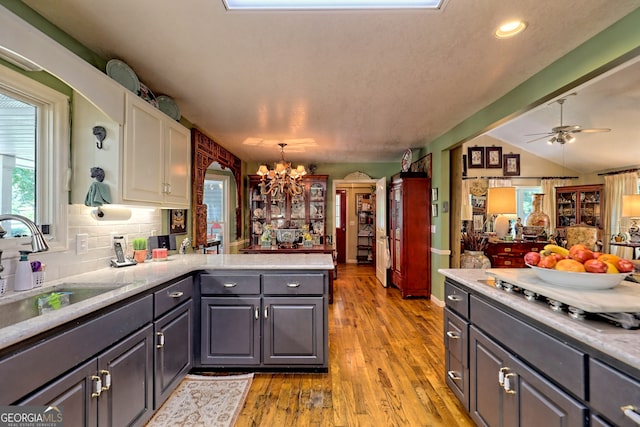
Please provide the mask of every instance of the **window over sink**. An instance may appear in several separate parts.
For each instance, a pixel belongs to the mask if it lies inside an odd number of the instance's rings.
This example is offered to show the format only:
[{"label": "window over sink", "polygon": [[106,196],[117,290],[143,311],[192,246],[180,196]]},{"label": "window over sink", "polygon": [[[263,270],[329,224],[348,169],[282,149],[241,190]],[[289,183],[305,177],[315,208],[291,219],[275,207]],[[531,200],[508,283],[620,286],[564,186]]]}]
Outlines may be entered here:
[{"label": "window over sink", "polygon": [[[0,214],[10,213],[22,215],[34,221],[44,232],[51,249],[67,247],[67,209],[68,199],[67,178],[69,159],[69,97],[7,67],[0,66],[0,160],[2,167]],[[5,254],[2,258],[17,256],[17,251],[24,248],[23,244],[30,242],[30,235],[20,222],[4,221],[0,225],[8,232],[0,242],[0,248]]]}]

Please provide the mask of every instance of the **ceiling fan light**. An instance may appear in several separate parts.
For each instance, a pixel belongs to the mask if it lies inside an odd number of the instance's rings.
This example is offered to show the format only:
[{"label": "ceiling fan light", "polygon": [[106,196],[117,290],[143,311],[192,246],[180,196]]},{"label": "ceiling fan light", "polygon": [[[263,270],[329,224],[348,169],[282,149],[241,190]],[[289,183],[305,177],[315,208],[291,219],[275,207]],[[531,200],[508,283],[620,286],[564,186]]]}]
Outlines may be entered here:
[{"label": "ceiling fan light", "polygon": [[551,145],[557,140],[556,136],[552,136],[547,142],[547,144]]},{"label": "ceiling fan light", "polygon": [[566,143],[573,143],[576,139],[576,138],[573,134],[569,133],[568,133],[564,135],[564,139]]}]

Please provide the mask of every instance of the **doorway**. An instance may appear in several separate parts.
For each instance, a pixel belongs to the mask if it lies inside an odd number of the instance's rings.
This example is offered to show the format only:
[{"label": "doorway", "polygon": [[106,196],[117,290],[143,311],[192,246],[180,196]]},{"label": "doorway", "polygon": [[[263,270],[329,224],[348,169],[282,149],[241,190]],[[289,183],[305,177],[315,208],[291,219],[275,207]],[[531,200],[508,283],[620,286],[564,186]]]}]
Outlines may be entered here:
[{"label": "doorway", "polygon": [[347,199],[346,190],[342,189],[335,190],[335,225],[336,247],[337,256],[336,257],[338,263],[346,263],[346,233],[347,219],[346,215],[347,207]]},{"label": "doorway", "polygon": [[[333,180],[332,185],[334,196],[334,207],[337,207],[339,195],[338,190],[344,190],[347,201],[351,197],[353,200],[353,229],[357,224],[355,214],[355,196],[348,193],[361,192],[364,187],[370,193],[374,187],[376,192],[375,213],[375,244],[373,245],[375,252],[374,257],[376,265],[376,276],[383,287],[387,285],[386,281],[387,271],[387,258],[385,250],[379,251],[386,247],[387,232],[386,227],[387,222],[386,201],[386,176],[379,179],[373,179],[365,174],[360,172],[355,172],[346,176],[341,180]],[[349,215],[347,206],[350,202],[342,202],[342,206],[345,206],[345,211],[342,217],[345,222],[345,248],[342,252],[345,256],[345,263],[348,259],[347,252],[347,248],[349,244],[349,231],[350,223],[348,217]],[[338,229],[336,226],[336,250],[338,247]],[[352,262],[356,262],[356,257],[354,254]],[[336,208],[336,217],[339,211]],[[361,188],[357,192],[356,188]],[[335,224],[338,224],[337,219]]]},{"label": "doorway", "polygon": [[217,253],[225,253],[225,243],[227,243],[229,232],[229,211],[228,207],[229,193],[229,176],[218,174],[214,171],[208,170],[205,176],[204,187],[203,201],[207,208],[207,244],[217,242]]}]

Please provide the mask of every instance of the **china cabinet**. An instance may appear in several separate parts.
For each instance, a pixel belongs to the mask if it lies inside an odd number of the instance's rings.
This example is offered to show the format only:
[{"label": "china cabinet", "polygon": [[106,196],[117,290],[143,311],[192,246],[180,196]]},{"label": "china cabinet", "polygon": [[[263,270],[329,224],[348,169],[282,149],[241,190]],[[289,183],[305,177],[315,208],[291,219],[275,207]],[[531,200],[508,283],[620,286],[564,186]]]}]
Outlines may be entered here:
[{"label": "china cabinet", "polygon": [[[284,194],[268,195],[262,194],[260,184],[260,176],[256,175],[249,176],[250,200],[249,205],[251,246],[261,246],[261,236],[268,225],[273,229],[302,230],[303,226],[308,226],[314,245],[324,244],[326,230],[326,201],[327,175],[311,175],[303,177],[303,192],[298,195]],[[275,243],[277,233],[273,232],[271,241]],[[301,240],[301,234],[295,238]]]},{"label": "china cabinet", "polygon": [[602,230],[603,226],[603,216],[604,212],[603,203],[603,185],[585,185],[583,186],[574,186],[556,187],[556,228],[564,228],[572,225],[583,224],[595,226]]},{"label": "china cabinet", "polygon": [[430,296],[431,284],[430,257],[430,240],[431,236],[430,217],[430,180],[424,173],[404,172],[392,177],[390,189],[389,212],[390,218],[390,239],[392,283],[401,290],[402,297],[415,296]]}]

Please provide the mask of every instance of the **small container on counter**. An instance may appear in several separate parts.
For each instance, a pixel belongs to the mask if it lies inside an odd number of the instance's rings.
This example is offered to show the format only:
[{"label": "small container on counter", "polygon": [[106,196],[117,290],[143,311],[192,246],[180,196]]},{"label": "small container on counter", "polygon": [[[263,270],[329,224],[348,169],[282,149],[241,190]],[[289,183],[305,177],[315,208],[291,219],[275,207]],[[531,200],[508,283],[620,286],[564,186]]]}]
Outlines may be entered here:
[{"label": "small container on counter", "polygon": [[20,251],[20,258],[17,264],[14,283],[14,291],[24,291],[29,290],[33,288],[33,274],[31,265],[28,259],[28,252]]},{"label": "small container on counter", "polygon": [[168,249],[166,248],[156,248],[152,250],[152,260],[155,261],[166,261],[168,256]]}]

